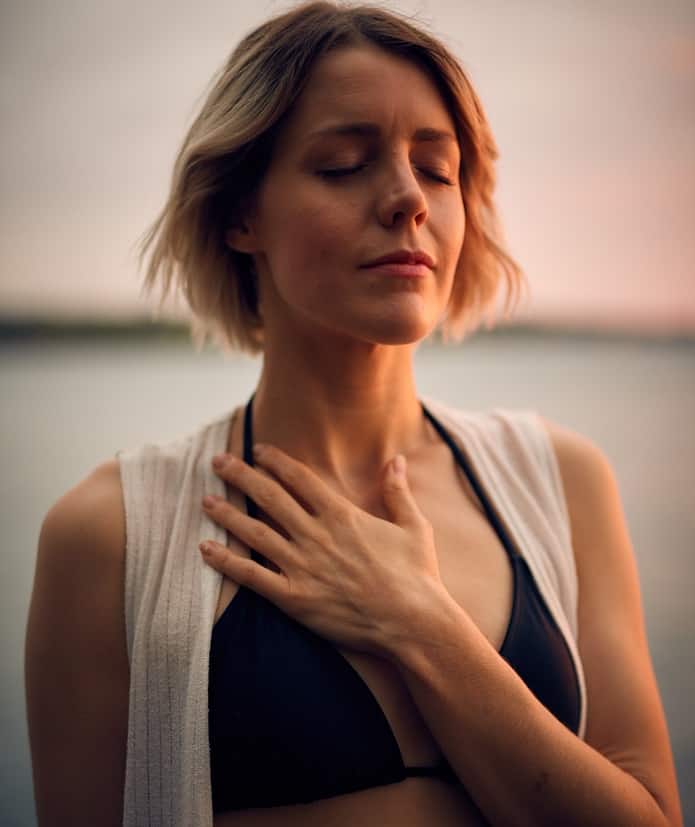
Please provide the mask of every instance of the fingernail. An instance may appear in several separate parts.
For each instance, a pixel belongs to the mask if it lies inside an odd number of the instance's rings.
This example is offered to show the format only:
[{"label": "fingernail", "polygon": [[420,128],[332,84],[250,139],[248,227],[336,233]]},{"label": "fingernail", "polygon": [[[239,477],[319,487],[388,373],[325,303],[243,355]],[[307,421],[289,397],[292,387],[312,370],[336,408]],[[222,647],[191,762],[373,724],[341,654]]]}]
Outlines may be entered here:
[{"label": "fingernail", "polygon": [[225,464],[225,455],[217,455],[213,458],[212,463],[213,467],[217,469],[221,469]]}]

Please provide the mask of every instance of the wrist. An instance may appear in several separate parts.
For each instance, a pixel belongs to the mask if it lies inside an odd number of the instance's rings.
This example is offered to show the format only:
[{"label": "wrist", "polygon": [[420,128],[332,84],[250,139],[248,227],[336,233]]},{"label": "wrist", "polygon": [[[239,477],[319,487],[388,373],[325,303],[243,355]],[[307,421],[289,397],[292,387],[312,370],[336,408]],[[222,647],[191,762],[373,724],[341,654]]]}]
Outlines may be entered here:
[{"label": "wrist", "polygon": [[428,583],[422,583],[421,587],[411,593],[399,612],[382,627],[380,646],[382,656],[399,668],[417,672],[427,651],[433,648],[450,647],[455,643],[456,636],[454,631],[461,622],[461,615],[464,611],[441,583],[432,581]]}]

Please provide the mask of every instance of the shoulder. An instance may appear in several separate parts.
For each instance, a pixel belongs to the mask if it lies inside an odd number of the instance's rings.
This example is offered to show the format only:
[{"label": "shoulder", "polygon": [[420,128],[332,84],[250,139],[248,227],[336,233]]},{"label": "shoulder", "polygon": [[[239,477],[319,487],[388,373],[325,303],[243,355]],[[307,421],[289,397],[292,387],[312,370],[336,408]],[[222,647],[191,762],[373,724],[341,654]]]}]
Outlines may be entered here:
[{"label": "shoulder", "polygon": [[39,556],[52,558],[57,565],[73,567],[77,565],[81,576],[87,577],[97,568],[103,573],[105,564],[116,571],[125,559],[125,517],[119,460],[112,458],[101,463],[65,493],[50,507],[42,522],[39,546]]},{"label": "shoulder", "polygon": [[539,415],[539,419],[548,435],[558,464],[566,494],[573,503],[568,502],[568,506],[573,505],[576,512],[580,509],[581,501],[598,490],[612,487],[615,483],[615,478],[610,461],[602,449],[591,438]]},{"label": "shoulder", "polygon": [[83,538],[98,536],[104,538],[116,533],[114,529],[123,524],[124,511],[123,506],[120,465],[117,458],[111,458],[101,463],[59,498],[47,512],[43,524],[57,534],[70,533]]},{"label": "shoulder", "polygon": [[573,488],[577,487],[577,483],[593,482],[593,486],[607,483],[607,477],[612,475],[611,466],[607,457],[600,447],[588,437],[567,427],[554,422],[542,416],[537,415],[548,434],[560,468],[564,483]]},{"label": "shoulder", "polygon": [[605,545],[606,540],[612,538],[615,542],[609,548],[625,548],[629,546],[625,521],[617,479],[612,464],[602,449],[591,438],[539,415],[540,420],[548,435],[557,461],[566,502],[579,577],[590,564],[588,557],[592,551]]},{"label": "shoulder", "polygon": [[111,663],[119,663],[119,676],[127,669],[127,652],[125,632],[125,566],[126,544],[125,516],[121,493],[119,465],[115,458],[102,463],[57,500],[44,517],[40,531],[32,595],[31,624],[37,638],[55,640],[57,646],[72,645],[90,652],[90,657],[109,656]]}]

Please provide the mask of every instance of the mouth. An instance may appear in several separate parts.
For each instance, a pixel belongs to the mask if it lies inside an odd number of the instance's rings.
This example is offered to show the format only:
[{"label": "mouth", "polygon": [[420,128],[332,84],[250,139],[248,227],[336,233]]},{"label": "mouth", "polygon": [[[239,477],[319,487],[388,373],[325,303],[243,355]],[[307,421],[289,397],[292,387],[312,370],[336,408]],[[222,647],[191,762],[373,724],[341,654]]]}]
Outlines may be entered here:
[{"label": "mouth", "polygon": [[431,270],[426,264],[417,264],[389,262],[378,264],[362,268],[371,272],[388,277],[407,278],[412,279],[423,278],[431,274]]},{"label": "mouth", "polygon": [[420,266],[433,270],[435,267],[435,263],[429,254],[422,250],[401,249],[386,254],[363,264],[362,267],[369,268],[389,264],[416,266]]}]

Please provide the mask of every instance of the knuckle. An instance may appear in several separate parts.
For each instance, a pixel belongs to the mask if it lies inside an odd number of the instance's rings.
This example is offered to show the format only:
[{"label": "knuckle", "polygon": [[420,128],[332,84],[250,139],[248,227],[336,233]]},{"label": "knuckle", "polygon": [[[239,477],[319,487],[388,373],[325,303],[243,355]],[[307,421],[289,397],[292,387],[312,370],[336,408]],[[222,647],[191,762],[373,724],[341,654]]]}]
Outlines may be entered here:
[{"label": "knuckle", "polygon": [[262,509],[267,512],[272,504],[274,499],[274,493],[266,487],[261,487],[253,498]]},{"label": "knuckle", "polygon": [[238,576],[240,581],[247,585],[252,586],[255,580],[254,569],[255,563],[249,559],[244,559],[239,568]]},{"label": "knuckle", "polygon": [[258,521],[255,521],[250,527],[250,533],[252,542],[257,543],[261,543],[268,537],[268,529],[266,525]]}]

